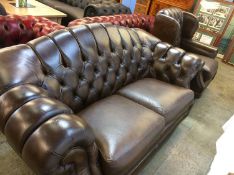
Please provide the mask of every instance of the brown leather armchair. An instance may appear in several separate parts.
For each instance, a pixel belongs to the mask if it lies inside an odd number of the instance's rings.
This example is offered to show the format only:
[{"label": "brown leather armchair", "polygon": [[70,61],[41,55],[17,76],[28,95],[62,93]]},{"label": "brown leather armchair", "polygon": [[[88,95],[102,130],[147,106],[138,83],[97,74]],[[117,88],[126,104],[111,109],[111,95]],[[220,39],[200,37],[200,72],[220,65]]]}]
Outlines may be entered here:
[{"label": "brown leather armchair", "polygon": [[188,113],[194,101],[194,92],[189,89],[191,81],[197,73],[201,71],[204,62],[192,54],[187,54],[184,50],[173,47],[142,30],[126,28],[121,26],[114,26],[110,24],[88,24],[61,30],[36,39],[28,43],[1,49],[0,55],[0,129],[5,135],[9,143],[12,147],[37,174],[44,175],[118,175],[131,174],[145,159],[173,130]]},{"label": "brown leather armchair", "polygon": [[218,68],[218,63],[215,59],[218,51],[216,47],[206,45],[192,40],[193,35],[197,30],[199,26],[198,20],[197,20],[196,16],[191,13],[182,10],[177,8],[167,8],[163,9],[156,14],[154,26],[154,35],[163,41],[167,42],[173,45],[181,48],[187,51],[195,54],[205,62],[202,72],[198,75],[196,77],[193,81],[191,86],[198,96],[199,96],[204,89],[208,86],[211,81],[215,76]]}]

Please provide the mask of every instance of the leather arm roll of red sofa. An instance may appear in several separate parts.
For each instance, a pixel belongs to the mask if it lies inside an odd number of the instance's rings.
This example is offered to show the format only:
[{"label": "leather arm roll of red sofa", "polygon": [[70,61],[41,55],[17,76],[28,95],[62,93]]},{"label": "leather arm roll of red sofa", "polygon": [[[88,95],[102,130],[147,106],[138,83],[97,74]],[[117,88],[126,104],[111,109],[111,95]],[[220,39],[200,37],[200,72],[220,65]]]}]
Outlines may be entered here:
[{"label": "leather arm roll of red sofa", "polygon": [[0,48],[9,46],[19,44],[25,43],[35,38],[45,35],[59,29],[61,29],[65,27],[57,23],[43,17],[25,16],[12,15],[8,15],[6,16],[0,16]]},{"label": "leather arm roll of red sofa", "polygon": [[154,16],[143,15],[137,14],[119,14],[121,15],[103,16],[91,17],[87,17],[79,19],[72,21],[68,24],[69,27],[74,26],[85,24],[96,23],[111,23],[117,25],[119,25],[131,28],[140,28],[152,34],[153,34],[154,20],[155,19]]}]

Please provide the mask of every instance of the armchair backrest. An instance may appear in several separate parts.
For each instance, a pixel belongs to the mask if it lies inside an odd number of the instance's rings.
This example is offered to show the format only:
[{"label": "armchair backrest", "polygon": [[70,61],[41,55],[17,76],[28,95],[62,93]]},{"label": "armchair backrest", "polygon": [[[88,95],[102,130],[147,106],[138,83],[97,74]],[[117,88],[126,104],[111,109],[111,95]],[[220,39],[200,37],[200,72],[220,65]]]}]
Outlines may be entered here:
[{"label": "armchair backrest", "polygon": [[197,20],[196,16],[191,13],[180,10],[182,9],[174,8],[167,8],[159,11],[156,15],[154,25],[154,35],[160,39],[173,45],[174,46],[180,46],[182,38],[191,39],[198,28],[199,26],[198,20]]}]

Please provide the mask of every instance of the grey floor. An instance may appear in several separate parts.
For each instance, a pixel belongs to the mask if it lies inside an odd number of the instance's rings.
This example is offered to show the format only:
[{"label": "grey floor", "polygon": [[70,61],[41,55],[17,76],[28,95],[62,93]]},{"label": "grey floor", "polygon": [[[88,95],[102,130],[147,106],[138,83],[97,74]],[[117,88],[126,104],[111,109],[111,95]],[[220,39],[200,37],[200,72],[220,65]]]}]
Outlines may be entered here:
[{"label": "grey floor", "polygon": [[[203,94],[201,98],[197,99],[189,115],[177,128],[166,142],[162,146],[158,152],[150,159],[144,168],[140,171],[139,175],[205,175],[209,171],[209,167],[214,157],[216,151],[215,146],[216,141],[222,133],[222,126],[234,113],[234,67],[224,64],[220,62],[218,73],[216,77]],[[20,158],[16,155],[6,142],[5,137],[0,133],[0,175],[33,175],[33,174]]]}]

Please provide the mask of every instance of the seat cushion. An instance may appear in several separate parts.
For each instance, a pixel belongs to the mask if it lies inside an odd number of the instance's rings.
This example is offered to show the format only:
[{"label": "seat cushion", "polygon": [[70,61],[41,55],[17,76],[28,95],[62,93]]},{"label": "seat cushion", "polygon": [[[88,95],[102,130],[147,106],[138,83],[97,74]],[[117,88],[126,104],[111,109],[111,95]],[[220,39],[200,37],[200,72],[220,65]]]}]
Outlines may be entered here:
[{"label": "seat cushion", "polygon": [[201,55],[196,54],[197,56],[205,62],[205,64],[203,68],[203,76],[205,83],[211,81],[214,77],[216,74],[218,67],[218,62],[214,59]]},{"label": "seat cushion", "polygon": [[130,170],[138,163],[143,159],[143,158],[155,144],[157,140],[162,132],[165,126],[165,121],[163,117],[149,109],[126,98],[118,95],[113,95],[97,102],[91,105],[87,108],[79,113],[77,114],[84,119],[92,129],[95,135],[97,144],[99,148],[102,158],[101,164],[105,175],[116,175],[123,174]]},{"label": "seat cushion", "polygon": [[132,100],[158,113],[165,117],[166,124],[167,124],[181,114],[185,112],[185,110],[187,111],[189,106],[192,105],[194,98],[194,94],[191,90],[176,86],[167,83],[154,79],[147,78],[138,81],[127,86],[119,90],[118,93],[119,94]]}]

